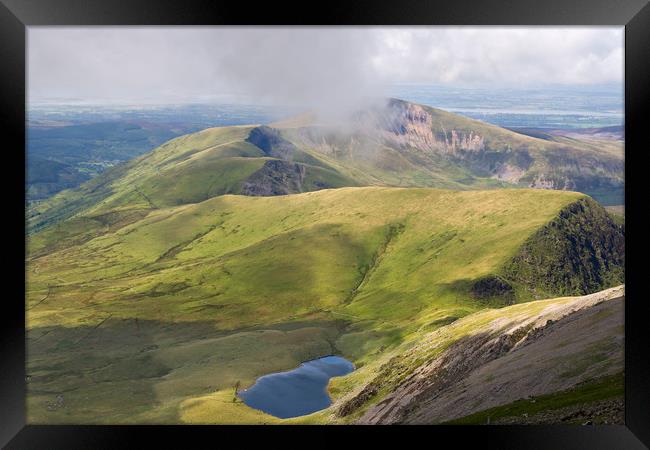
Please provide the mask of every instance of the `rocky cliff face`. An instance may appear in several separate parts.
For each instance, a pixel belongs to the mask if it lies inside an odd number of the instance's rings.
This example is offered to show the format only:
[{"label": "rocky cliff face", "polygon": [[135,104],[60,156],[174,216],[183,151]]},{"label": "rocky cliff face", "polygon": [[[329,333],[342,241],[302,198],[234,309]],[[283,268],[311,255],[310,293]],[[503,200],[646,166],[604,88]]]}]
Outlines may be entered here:
[{"label": "rocky cliff face", "polygon": [[461,151],[480,152],[485,149],[484,138],[479,134],[472,131],[467,132],[451,128],[447,130],[443,125],[434,125],[432,114],[421,105],[395,100],[390,100],[385,107],[374,108],[358,113],[353,120],[358,129],[371,136],[377,137],[386,145],[391,147],[416,149],[426,153],[435,152],[450,155],[454,155]]},{"label": "rocky cliff face", "polygon": [[401,156],[412,162],[414,166],[440,171],[441,163],[469,171],[473,176],[489,178],[519,186],[544,189],[575,190],[590,194],[596,190],[620,190],[623,185],[623,158],[606,152],[598,152],[555,142],[534,139],[503,129],[412,103],[391,99],[385,105],[372,107],[358,112],[344,126],[314,127],[304,127],[297,133],[298,145],[308,147],[335,158],[350,161],[358,160],[379,165],[382,155],[381,148],[396,149]]},{"label": "rocky cliff face", "polygon": [[262,150],[266,156],[278,158],[287,161],[292,160],[295,153],[298,150],[294,144],[287,140],[281,137],[280,132],[276,129],[266,126],[260,126],[252,130],[246,140]]},{"label": "rocky cliff face", "polygon": [[572,190],[586,192],[595,189],[621,189],[624,183],[623,175],[624,171],[624,158],[617,158],[610,155],[598,155],[581,153],[569,147],[557,146],[547,150],[544,155],[545,164],[537,167],[522,176],[519,180],[529,187],[547,189]]},{"label": "rocky cliff face", "polygon": [[302,185],[306,174],[306,169],[304,165],[278,160],[270,160],[265,163],[263,167],[246,180],[242,185],[241,193],[244,195],[257,196],[262,196],[285,195],[295,193],[299,193],[303,191]]}]

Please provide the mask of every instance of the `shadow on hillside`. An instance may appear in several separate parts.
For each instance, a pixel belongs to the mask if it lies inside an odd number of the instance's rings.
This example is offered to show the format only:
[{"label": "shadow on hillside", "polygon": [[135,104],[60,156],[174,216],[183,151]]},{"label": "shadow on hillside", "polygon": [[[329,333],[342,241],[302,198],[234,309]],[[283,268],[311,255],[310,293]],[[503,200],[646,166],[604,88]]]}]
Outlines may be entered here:
[{"label": "shadow on hillside", "polygon": [[28,332],[27,347],[27,410],[28,424],[80,424],[181,423],[180,404],[184,399],[231,387],[239,380],[253,380],[257,376],[278,369],[289,369],[303,361],[330,354],[336,351],[332,346],[344,325],[341,321],[318,320],[280,323],[225,332],[216,329],[212,321],[171,323],[151,320],[117,319],[110,317],[93,326],[36,328]]},{"label": "shadow on hillside", "polygon": [[[171,371],[171,367],[159,358],[156,351],[162,347],[185,341],[220,336],[212,322],[171,323],[131,319],[114,319],[109,317],[95,325],[70,328],[60,326],[37,328],[29,331],[27,338],[27,363],[28,421],[34,423],[124,423],[147,411],[161,406],[154,389],[157,382]],[[179,422],[176,412],[170,409],[162,414],[167,422]]]}]

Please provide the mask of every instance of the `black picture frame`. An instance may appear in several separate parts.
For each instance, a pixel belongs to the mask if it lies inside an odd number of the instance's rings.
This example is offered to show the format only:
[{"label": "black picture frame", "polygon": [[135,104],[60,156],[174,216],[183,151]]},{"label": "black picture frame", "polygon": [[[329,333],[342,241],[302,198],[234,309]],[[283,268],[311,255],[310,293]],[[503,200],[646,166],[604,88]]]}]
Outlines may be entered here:
[{"label": "black picture frame", "polygon": [[[2,299],[0,338],[0,445],[10,448],[108,448],[153,446],[158,447],[197,447],[200,438],[211,447],[229,447],[250,439],[253,433],[272,440],[290,440],[288,445],[306,445],[314,441],[314,434],[328,438],[339,432],[344,440],[357,434],[382,440],[398,434],[403,444],[417,441],[434,445],[472,445],[498,448],[629,449],[650,447],[650,342],[647,323],[649,310],[643,283],[644,259],[647,240],[643,173],[648,131],[650,76],[650,5],[647,0],[546,0],[430,1],[418,0],[345,2],[340,0],[302,5],[267,2],[258,4],[202,0],[0,0],[0,123],[3,139],[3,190],[5,241],[5,290]],[[35,25],[209,25],[604,25],[625,25],[625,175],[626,249],[625,356],[625,426],[487,426],[475,427],[443,426],[421,427],[311,427],[135,426],[38,426],[25,424],[25,326],[24,291],[25,247],[24,243],[25,175],[19,168],[24,163],[25,133],[25,61],[26,27]]]}]

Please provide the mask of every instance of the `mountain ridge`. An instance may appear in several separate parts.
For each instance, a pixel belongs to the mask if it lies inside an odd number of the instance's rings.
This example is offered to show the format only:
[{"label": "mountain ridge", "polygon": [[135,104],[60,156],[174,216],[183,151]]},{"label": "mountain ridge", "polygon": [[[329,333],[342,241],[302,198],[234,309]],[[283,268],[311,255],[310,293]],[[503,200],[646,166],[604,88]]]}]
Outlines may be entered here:
[{"label": "mountain ridge", "polygon": [[[303,361],[337,353],[355,363],[356,371],[330,385],[334,406],[296,422],[424,422],[463,419],[504,405],[485,402],[445,417],[436,415],[436,377],[430,351],[431,335],[451,334],[440,345],[455,345],[453,339],[471,328],[481,335],[442,362],[469,375],[474,369],[455,364],[460,354],[487,367],[511,359],[481,360],[481,348],[505,357],[523,335],[544,348],[545,319],[558,319],[539,312],[547,304],[567,306],[571,301],[555,296],[588,294],[624,283],[624,225],[587,194],[568,190],[536,189],[504,180],[505,174],[523,179],[556,168],[557,180],[579,176],[616,156],[591,146],[573,147],[567,153],[595,159],[594,166],[553,165],[553,156],[569,144],[532,138],[435,109],[394,100],[385,108],[363,110],[344,127],[312,124],[306,116],[275,127],[260,125],[212,128],[173,139],[149,153],[114,168],[74,190],[65,191],[29,211],[26,271],[28,418],[33,423],[77,423],[91,420],[108,423],[269,423],[274,419],[233,400],[233,386],[250,386],[260,375],[291,369]],[[603,357],[617,367],[617,334],[591,335],[585,341],[599,336],[609,341],[605,352],[586,350],[585,373],[592,373]],[[400,392],[414,393],[431,407],[422,412],[394,402]],[[502,317],[512,325],[513,333],[485,326],[485,319]],[[412,374],[422,372],[435,374],[412,389]],[[575,388],[560,378],[544,380],[559,389]],[[584,319],[601,321],[601,313]],[[506,395],[502,402],[519,401]],[[567,320],[559,328],[571,330]],[[608,318],[617,312],[606,308]]]},{"label": "mountain ridge", "polygon": [[279,195],[346,186],[373,186],[435,187],[465,190],[472,189],[522,187],[574,190],[611,197],[622,190],[623,157],[611,149],[601,151],[592,145],[545,141],[440,110],[391,98],[385,107],[377,106],[357,112],[346,126],[309,125],[315,120],[309,116],[277,128],[253,125],[212,128],[171,140],[149,153],[113,168],[76,189],[64,191],[28,211],[28,230],[39,230],[68,217],[128,207],[153,208],[194,203],[222,194]]},{"label": "mountain ridge", "polygon": [[[333,411],[340,419],[352,416],[357,423],[370,424],[412,423],[429,424],[451,421],[518,400],[565,390],[614,375],[623,376],[623,349],[622,342],[624,286],[618,286],[585,296],[541,300],[497,310],[487,310],[473,314],[424,336],[407,350],[400,351],[399,358],[387,359],[373,379],[337,401]],[[554,370],[559,370],[563,376],[555,376]],[[582,339],[572,338],[578,332]],[[548,370],[539,370],[545,364]]]},{"label": "mountain ridge", "polygon": [[[536,299],[535,295],[505,277],[513,288],[513,297],[498,295],[477,296],[472,286],[489,276],[503,278],[504,270],[537,233],[574,205],[583,205],[573,212],[582,219],[570,223],[611,265],[612,274],[622,276],[616,257],[607,255],[616,249],[600,238],[601,229],[621,240],[624,229],[598,224],[611,221],[599,204],[580,193],[530,189],[472,190],[460,191],[425,188],[347,187],[291,195],[269,196],[220,195],[197,203],[150,209],[121,209],[70,219],[29,236],[27,269],[28,367],[28,416],[31,421],[52,423],[83,422],[105,410],[100,421],[118,423],[176,423],[198,404],[210,407],[212,423],[253,420],[257,412],[232,401],[232,388],[238,381],[247,386],[262,374],[294,368],[302,361],[336,353],[354,362],[357,370],[340,382],[353,386],[386,355],[420,339],[422,335],[476,312]],[[580,289],[591,290],[619,283],[623,280],[596,276],[599,270],[585,263],[586,280],[601,280],[598,287],[584,281]],[[548,249],[553,240],[540,240],[535,254],[550,255],[552,261],[564,261]],[[562,277],[552,286],[537,285],[539,294],[563,291]],[[553,269],[561,275],[561,264]]]}]

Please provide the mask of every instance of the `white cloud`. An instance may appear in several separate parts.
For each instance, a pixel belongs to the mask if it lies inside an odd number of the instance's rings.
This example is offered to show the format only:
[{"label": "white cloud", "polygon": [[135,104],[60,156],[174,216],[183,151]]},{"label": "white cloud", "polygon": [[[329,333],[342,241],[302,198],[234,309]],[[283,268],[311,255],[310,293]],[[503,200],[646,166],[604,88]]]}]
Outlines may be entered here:
[{"label": "white cloud", "polygon": [[368,96],[381,95],[380,86],[393,83],[440,83],[489,86],[540,86],[546,84],[571,84],[623,83],[623,28],[601,27],[391,27],[298,28],[278,27],[139,27],[29,27],[28,32],[28,90],[30,101],[56,97],[123,102],[183,102],[236,94],[247,95],[249,99],[313,105],[352,103]]},{"label": "white cloud", "polygon": [[587,28],[583,27],[563,28],[548,27],[526,28],[496,27],[464,27],[448,28],[418,29],[395,33],[388,29],[381,33],[386,49],[377,59],[378,69],[389,78],[426,83],[474,83],[502,85],[577,84],[591,84],[623,81],[623,28]]}]

